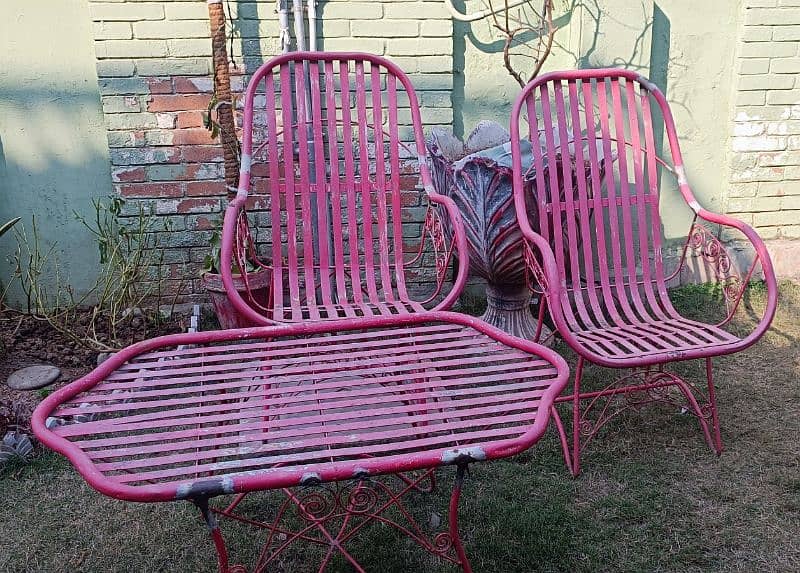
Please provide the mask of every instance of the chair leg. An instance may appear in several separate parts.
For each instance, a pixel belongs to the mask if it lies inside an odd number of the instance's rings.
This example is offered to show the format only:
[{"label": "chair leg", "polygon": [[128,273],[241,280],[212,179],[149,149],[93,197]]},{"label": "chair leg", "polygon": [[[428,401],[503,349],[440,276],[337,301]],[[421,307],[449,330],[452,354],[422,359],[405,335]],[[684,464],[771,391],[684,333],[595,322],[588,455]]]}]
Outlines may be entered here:
[{"label": "chair leg", "polygon": [[551,406],[551,413],[561,443],[564,460],[569,472],[576,478],[573,468],[571,450],[569,440],[567,437],[563,423],[555,405]]},{"label": "chair leg", "polygon": [[580,393],[581,389],[581,381],[584,362],[582,356],[578,361],[576,368],[573,389],[573,419],[572,430],[573,434],[572,447],[572,463],[571,472],[574,477],[578,476],[580,472],[581,434],[581,408],[580,410],[581,397]]},{"label": "chair leg", "polygon": [[713,370],[712,357],[706,358],[706,373],[708,389],[708,401],[712,420],[713,430],[714,449],[717,455],[721,455],[724,448],[722,441],[718,414],[713,376]]},{"label": "chair leg", "polygon": [[191,501],[200,511],[209,529],[211,537],[217,552],[219,573],[246,573],[246,569],[239,565],[229,566],[229,562],[227,548],[217,520],[213,513],[209,510],[208,498],[201,498]]},{"label": "chair leg", "polygon": [[454,549],[464,573],[472,573],[472,569],[468,559],[459,535],[458,518],[458,506],[467,466],[464,464],[458,466],[456,476],[454,487],[449,506],[449,535]]}]

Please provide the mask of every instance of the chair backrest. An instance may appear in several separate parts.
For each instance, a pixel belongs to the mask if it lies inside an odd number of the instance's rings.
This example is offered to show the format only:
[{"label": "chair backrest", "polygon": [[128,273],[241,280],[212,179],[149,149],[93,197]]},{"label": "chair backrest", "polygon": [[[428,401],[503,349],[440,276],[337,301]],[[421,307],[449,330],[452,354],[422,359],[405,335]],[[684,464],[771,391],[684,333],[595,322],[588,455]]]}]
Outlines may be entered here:
[{"label": "chair backrest", "polygon": [[[246,93],[243,133],[243,167],[252,168],[250,191],[264,194],[270,210],[271,246],[274,298],[273,320],[278,321],[331,318],[337,307],[364,308],[374,305],[391,306],[396,300],[409,298],[404,276],[403,243],[403,197],[418,186],[420,170],[428,170],[417,96],[407,76],[396,65],[380,57],[361,53],[299,52],[278,56],[256,71]],[[420,163],[409,171],[409,160]]]},{"label": "chair backrest", "polygon": [[[637,322],[648,317],[660,317],[673,312],[666,293],[659,208],[659,179],[662,168],[676,172],[681,188],[688,193],[674,126],[665,98],[654,85],[636,73],[620,69],[574,70],[544,75],[530,83],[518,97],[512,113],[511,126],[514,159],[515,193],[524,193],[529,213],[518,213],[518,217],[526,217],[531,227],[549,242],[570,301],[564,315],[573,328]],[[658,156],[660,126],[665,126],[673,167]],[[527,154],[527,141],[531,144],[529,164],[522,163]]]}]

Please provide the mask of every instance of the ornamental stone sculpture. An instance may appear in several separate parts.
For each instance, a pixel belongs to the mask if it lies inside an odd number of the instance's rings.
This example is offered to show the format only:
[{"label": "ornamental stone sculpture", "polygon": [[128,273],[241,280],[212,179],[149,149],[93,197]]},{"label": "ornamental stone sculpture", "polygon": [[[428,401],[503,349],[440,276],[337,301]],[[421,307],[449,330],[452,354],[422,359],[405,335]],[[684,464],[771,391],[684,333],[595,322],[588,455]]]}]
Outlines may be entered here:
[{"label": "ornamental stone sculpture", "polygon": [[434,184],[438,192],[452,198],[461,211],[468,241],[471,273],[486,280],[487,310],[481,318],[496,327],[522,338],[534,339],[537,329],[537,322],[530,311],[531,293],[526,281],[523,243],[514,211],[509,134],[500,124],[483,120],[463,143],[445,130],[437,128],[431,131],[427,144],[430,155]]},{"label": "ornamental stone sculpture", "polygon": [[[452,198],[461,212],[468,241],[471,273],[486,280],[487,309],[481,319],[520,338],[547,341],[551,331],[531,314],[533,278],[527,276],[523,238],[517,224],[513,201],[512,169],[509,132],[493,121],[482,121],[463,143],[446,130],[438,128],[432,130],[426,142],[430,156],[434,184],[438,192]],[[559,155],[557,165],[541,164],[546,176],[540,179],[550,185],[551,169],[556,170],[551,179],[558,182],[558,194],[577,193],[575,189],[564,190],[564,156],[568,157],[571,182],[578,181],[575,176],[577,165],[582,165],[589,177],[588,149],[585,138],[578,147],[571,138],[563,146],[554,132],[550,137],[556,148],[567,152]],[[526,185],[534,185],[536,179],[531,142],[522,140],[521,146]],[[598,143],[594,154],[598,160],[599,169],[598,180],[603,181],[607,161],[614,161],[615,155],[605,157],[602,145]],[[526,206],[531,226],[538,230],[540,218],[533,192],[526,194],[532,200]],[[540,134],[539,147],[545,148],[544,134]],[[577,162],[576,146],[585,159]],[[548,212],[545,217],[553,224]]]}]

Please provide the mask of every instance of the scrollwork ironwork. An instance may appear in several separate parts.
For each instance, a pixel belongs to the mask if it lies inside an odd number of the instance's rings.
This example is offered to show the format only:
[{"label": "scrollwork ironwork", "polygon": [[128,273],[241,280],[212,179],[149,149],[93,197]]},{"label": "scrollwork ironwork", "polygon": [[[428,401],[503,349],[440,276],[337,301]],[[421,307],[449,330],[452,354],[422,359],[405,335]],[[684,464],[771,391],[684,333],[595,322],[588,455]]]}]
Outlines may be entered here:
[{"label": "scrollwork ironwork", "polygon": [[435,207],[431,206],[427,211],[422,232],[423,240],[426,236],[430,237],[433,253],[438,284],[441,285],[444,280],[453,250],[453,241],[448,242],[443,222],[440,215]]},{"label": "scrollwork ironwork", "polygon": [[[369,478],[283,490],[286,496],[271,522],[254,520],[234,511],[230,508],[215,513],[267,531],[265,544],[253,572],[263,572],[293,541],[300,540],[318,545],[337,548],[348,562],[353,559],[343,546],[370,522],[378,522],[391,526],[405,534],[429,552],[454,563],[459,563],[449,531],[427,534],[402,501],[402,497],[408,493],[423,491],[422,485],[433,478],[433,471],[429,470],[415,475],[409,474],[398,475],[399,480],[388,483],[384,480]],[[290,518],[292,506],[299,520]],[[386,512],[393,508],[392,514]]]},{"label": "scrollwork ironwork", "polygon": [[727,310],[731,312],[744,292],[745,281],[722,243],[708,228],[701,224],[695,223],[690,230],[688,238],[688,246],[692,252],[701,257],[709,265],[721,287]]},{"label": "scrollwork ironwork", "polygon": [[547,292],[548,288],[548,283],[544,272],[528,240],[524,240],[524,257],[526,268],[526,281],[530,290],[541,294]]},{"label": "scrollwork ironwork", "polygon": [[[642,369],[617,379],[598,392],[582,410],[579,422],[579,433],[587,439],[581,442],[582,450],[603,427],[619,415],[628,410],[639,410],[648,405],[656,403],[678,408],[695,416],[704,424],[711,419],[711,407],[704,393],[674,373],[651,369]],[[693,394],[701,402],[694,407],[687,393]],[[638,383],[630,384],[638,378]]]}]

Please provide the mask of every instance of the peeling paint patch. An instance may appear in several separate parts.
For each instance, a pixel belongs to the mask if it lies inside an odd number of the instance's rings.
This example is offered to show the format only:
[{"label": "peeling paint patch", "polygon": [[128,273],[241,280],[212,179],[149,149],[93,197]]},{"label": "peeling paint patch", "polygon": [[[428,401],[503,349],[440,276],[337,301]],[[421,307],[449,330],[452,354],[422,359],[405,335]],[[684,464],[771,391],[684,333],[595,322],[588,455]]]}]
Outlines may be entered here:
[{"label": "peeling paint patch", "polygon": [[458,448],[445,451],[442,455],[442,462],[445,464],[453,464],[461,462],[482,461],[486,459],[486,455],[483,449],[479,447],[469,447],[467,448]]},{"label": "peeling paint patch", "polygon": [[299,485],[304,486],[311,486],[318,485],[322,483],[321,477],[316,473],[310,472],[302,475],[299,481]]},{"label": "peeling paint patch", "polygon": [[356,479],[362,479],[368,477],[370,474],[369,470],[365,468],[357,467],[353,469],[353,477]]},{"label": "peeling paint patch", "polygon": [[233,480],[229,477],[216,479],[202,480],[179,486],[176,493],[176,500],[182,500],[202,498],[206,498],[227,493],[233,493]]}]

